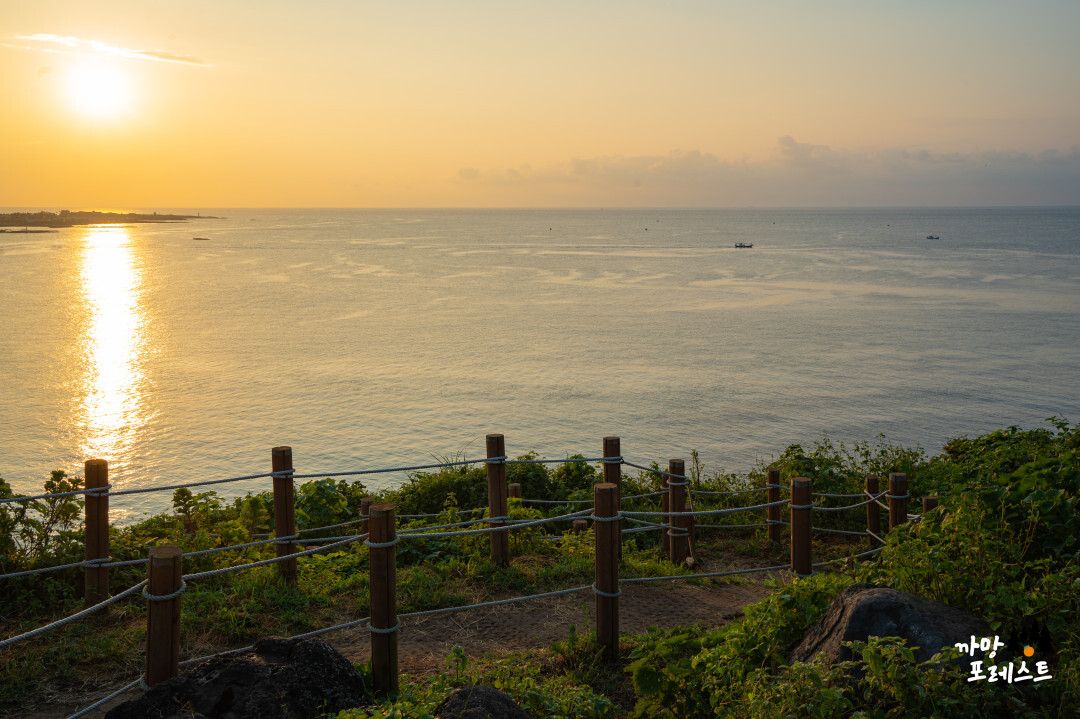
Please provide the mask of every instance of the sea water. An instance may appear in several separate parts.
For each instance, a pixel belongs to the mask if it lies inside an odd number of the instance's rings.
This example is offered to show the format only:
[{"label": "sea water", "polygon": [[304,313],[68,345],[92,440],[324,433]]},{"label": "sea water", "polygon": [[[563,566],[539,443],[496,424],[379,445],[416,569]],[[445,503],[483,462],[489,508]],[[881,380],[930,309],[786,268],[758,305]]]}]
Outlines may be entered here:
[{"label": "sea water", "polygon": [[[825,432],[835,441],[886,439],[936,452],[947,439],[1015,424],[1032,428],[1053,414],[1080,422],[1080,208],[613,210],[200,210],[207,218],[185,223],[74,227],[47,234],[0,234],[0,475],[22,493],[37,492],[54,468],[79,474],[85,458],[107,458],[114,488],[147,487],[270,471],[270,448],[290,444],[298,473],[333,472],[428,463],[437,457],[483,457],[486,433],[504,433],[508,455],[599,456],[603,435],[621,436],[623,456],[638,463],[687,457],[696,448],[708,470],[745,471],[794,443],[811,444]],[[169,507],[170,492],[114,498],[113,516],[122,521]],[[215,487],[225,497],[270,486],[265,479]],[[363,477],[371,489],[403,481],[401,473]]]}]

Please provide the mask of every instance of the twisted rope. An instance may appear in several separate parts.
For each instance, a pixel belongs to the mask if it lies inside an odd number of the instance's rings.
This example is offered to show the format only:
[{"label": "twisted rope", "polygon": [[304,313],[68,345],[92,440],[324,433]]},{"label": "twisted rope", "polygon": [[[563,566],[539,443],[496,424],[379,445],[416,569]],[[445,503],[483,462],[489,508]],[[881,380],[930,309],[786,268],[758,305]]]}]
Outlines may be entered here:
[{"label": "twisted rope", "polygon": [[596,595],[607,598],[616,598],[622,595],[622,590],[620,589],[613,593],[606,592],[599,589],[594,582],[592,586],[592,590]]},{"label": "twisted rope", "polygon": [[788,500],[780,500],[775,502],[743,507],[729,509],[711,510],[701,510],[689,512],[669,512],[629,511],[624,510],[622,513],[626,516],[658,516],[662,517],[675,516],[700,516],[728,514],[761,509],[773,506],[778,506],[788,504]]},{"label": "twisted rope", "polygon": [[751,573],[784,570],[788,569],[788,565],[780,565],[771,567],[737,570],[733,571],[680,575],[672,575],[660,577],[620,578],[620,584],[625,583],[642,583],[655,581],[674,580],[700,579]]},{"label": "twisted rope", "polygon": [[623,464],[632,467],[659,475],[680,479],[687,479],[687,475],[679,475],[629,462],[624,459]]},{"label": "twisted rope", "polygon": [[857,531],[833,529],[824,527],[812,526],[812,530],[830,533],[846,535],[863,536],[867,535],[865,531]]},{"label": "twisted rope", "polygon": [[186,583],[181,579],[180,587],[173,592],[165,595],[153,595],[148,592],[148,587],[144,586],[142,590],[142,595],[149,601],[166,601],[178,598],[179,596],[183,594],[187,587]]},{"label": "twisted rope", "polygon": [[742,490],[724,491],[708,491],[696,489],[691,490],[691,494],[698,495],[718,496],[721,495],[734,495],[750,493],[763,491],[767,491],[768,487],[761,487]]},{"label": "twisted rope", "polygon": [[391,634],[399,630],[401,625],[400,618],[394,626],[387,628],[379,628],[372,625],[369,619],[368,628],[371,633],[386,635]]},{"label": "twisted rope", "polygon": [[119,689],[72,715],[67,719],[79,719],[94,710],[102,706],[115,698],[140,685],[144,681],[141,675],[140,678],[133,681]]},{"label": "twisted rope", "polygon": [[22,634],[0,641],[0,648],[14,644],[22,640],[31,638],[79,619],[95,612],[121,600],[146,585],[146,579],[134,586],[95,605],[67,617]]},{"label": "twisted rope", "polygon": [[[874,501],[878,501],[876,497],[872,497],[862,502],[856,504],[840,507],[833,507],[815,506],[816,511],[843,511],[864,506]],[[882,493],[876,496],[879,497],[886,493]]]},{"label": "twisted rope", "polygon": [[109,496],[108,490],[112,485],[110,482],[100,487],[76,490],[66,492],[50,493],[45,493],[38,495],[13,497],[0,499],[0,504],[35,501],[35,500],[57,498],[79,495]]}]

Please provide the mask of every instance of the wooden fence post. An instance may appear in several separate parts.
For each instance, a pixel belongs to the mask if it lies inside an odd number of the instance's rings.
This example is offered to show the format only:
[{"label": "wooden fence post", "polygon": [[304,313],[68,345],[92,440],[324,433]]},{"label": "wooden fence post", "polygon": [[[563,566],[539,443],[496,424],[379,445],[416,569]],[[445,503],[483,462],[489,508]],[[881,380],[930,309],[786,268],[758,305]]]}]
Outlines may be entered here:
[{"label": "wooden fence post", "polygon": [[[882,536],[880,518],[880,507],[877,503],[876,497],[879,492],[879,477],[876,475],[868,475],[865,480],[865,492],[875,499],[866,505],[866,511],[867,531],[883,538]],[[871,549],[878,547],[881,544],[873,537],[868,535],[869,545]]]},{"label": "wooden fence post", "polygon": [[522,491],[520,483],[511,483],[507,485],[508,491],[508,498],[514,498],[520,500],[522,497]]},{"label": "wooden fence post", "polygon": [[925,514],[938,506],[938,497],[935,495],[931,496],[924,496],[922,500],[923,512]]},{"label": "wooden fence post", "polygon": [[[767,507],[768,536],[770,541],[779,543],[782,539],[782,526],[780,516],[780,505]],[[768,469],[766,482],[767,488],[767,503],[780,502],[780,473],[779,469]]]},{"label": "wooden fence post", "polygon": [[[293,467],[291,447],[281,446],[272,449],[272,472],[282,472],[288,470],[289,474],[273,476],[273,492],[275,515],[275,537],[280,538],[295,535],[295,497],[292,473]],[[297,560],[294,558],[278,562],[279,574],[285,579],[286,584],[296,585]],[[291,541],[276,544],[276,556],[281,557],[296,553],[295,542]]]},{"label": "wooden fence post", "polygon": [[574,519],[572,522],[572,534],[579,534],[587,531],[588,527],[588,521],[584,519]]},{"label": "wooden fence post", "polygon": [[605,461],[603,464],[603,482],[616,485],[616,489],[617,495],[620,499],[618,506],[621,506],[621,480],[622,476],[621,471],[622,464],[621,457],[621,442],[619,437],[609,436],[605,436],[602,441],[603,452],[601,457],[610,458],[618,457],[620,459],[616,461]]},{"label": "wooden fence post", "polygon": [[[671,518],[667,515],[670,510],[670,490],[668,485],[669,481],[667,474],[660,474],[661,496],[661,504],[660,553],[662,558],[669,558],[670,552],[670,539],[668,530]],[[670,464],[676,460],[669,460],[668,473],[674,473]]]},{"label": "wooden fence post", "polygon": [[889,521],[890,531],[900,525],[907,522],[908,494],[908,476],[903,473],[889,473],[889,493],[887,497],[889,501]]},{"label": "wooden fence post", "polygon": [[594,587],[596,613],[597,641],[604,649],[605,660],[612,661],[618,659],[619,616],[618,597],[620,593],[618,577],[618,553],[621,543],[621,522],[619,518],[619,487],[612,483],[604,482],[594,485],[595,549],[594,565],[595,579]]},{"label": "wooden fence post", "polygon": [[791,524],[791,571],[799,577],[811,576],[812,572],[811,523],[812,501],[811,480],[803,477],[796,477],[791,480],[790,520]]},{"label": "wooden fence post", "polygon": [[370,573],[369,592],[372,675],[375,693],[383,694],[396,693],[398,689],[398,622],[396,610],[396,549],[395,504],[370,504],[369,569]]},{"label": "wooden fence post", "polygon": [[[107,560],[110,556],[109,523],[108,511],[109,499],[106,493],[99,494],[87,493],[85,497],[84,511],[85,515],[85,560],[103,559]],[[105,567],[93,567],[89,566],[84,568],[84,599],[88,607],[109,598],[109,569]],[[91,459],[84,462],[85,489],[108,487],[108,462],[102,459]]]},{"label": "wooden fence post", "polygon": [[[670,527],[668,531],[669,541],[669,559],[672,563],[681,564],[686,560],[689,550],[690,516],[673,516],[669,518]],[[686,506],[688,479],[684,478],[669,477],[668,485],[669,491],[669,512],[687,512]],[[685,475],[685,465],[684,460],[671,459],[669,463],[669,470],[670,474]]]},{"label": "wooden fence post", "polygon": [[374,497],[365,497],[361,499],[361,506],[360,510],[362,518],[360,528],[360,534],[369,534],[370,530],[369,521],[369,513],[370,505],[374,502]]},{"label": "wooden fence post", "polygon": [[148,599],[146,646],[146,682],[150,687],[178,675],[178,663],[180,639],[180,631],[182,572],[182,550],[173,544],[152,547],[149,552],[148,575],[146,593],[152,597],[176,596],[169,599]]},{"label": "wooden fence post", "polygon": [[[507,491],[504,436],[500,434],[488,434],[486,438],[487,448],[487,471],[489,506],[489,517],[493,519],[507,516]],[[489,533],[490,555],[493,562],[498,566],[507,566],[509,562],[509,539],[507,531],[497,531]],[[500,519],[490,522],[490,526],[504,526],[506,521]],[[494,458],[504,458],[498,461],[490,461]]]}]

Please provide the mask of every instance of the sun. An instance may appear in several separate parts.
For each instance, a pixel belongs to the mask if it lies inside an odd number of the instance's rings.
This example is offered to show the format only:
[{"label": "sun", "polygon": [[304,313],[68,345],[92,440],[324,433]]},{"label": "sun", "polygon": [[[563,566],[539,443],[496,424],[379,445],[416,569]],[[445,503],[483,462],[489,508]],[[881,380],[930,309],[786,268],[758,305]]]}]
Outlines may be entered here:
[{"label": "sun", "polygon": [[120,116],[130,109],[132,90],[130,80],[126,74],[116,66],[99,62],[87,62],[71,68],[69,75],[68,96],[75,109],[83,115],[96,119],[110,119]]}]

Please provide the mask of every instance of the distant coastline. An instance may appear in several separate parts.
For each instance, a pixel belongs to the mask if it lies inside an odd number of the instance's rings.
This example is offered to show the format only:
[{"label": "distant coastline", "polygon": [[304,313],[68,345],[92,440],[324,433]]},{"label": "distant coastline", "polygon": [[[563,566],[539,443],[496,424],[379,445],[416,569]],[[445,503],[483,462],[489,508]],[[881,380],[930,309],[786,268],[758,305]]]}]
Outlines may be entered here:
[{"label": "distant coastline", "polygon": [[56,213],[43,211],[35,213],[16,213],[0,214],[0,227],[23,227],[25,232],[32,232],[31,228],[63,228],[81,225],[105,224],[153,223],[184,222],[194,219],[221,219],[211,216],[164,214],[117,213],[94,211],[74,211],[62,210]]}]

